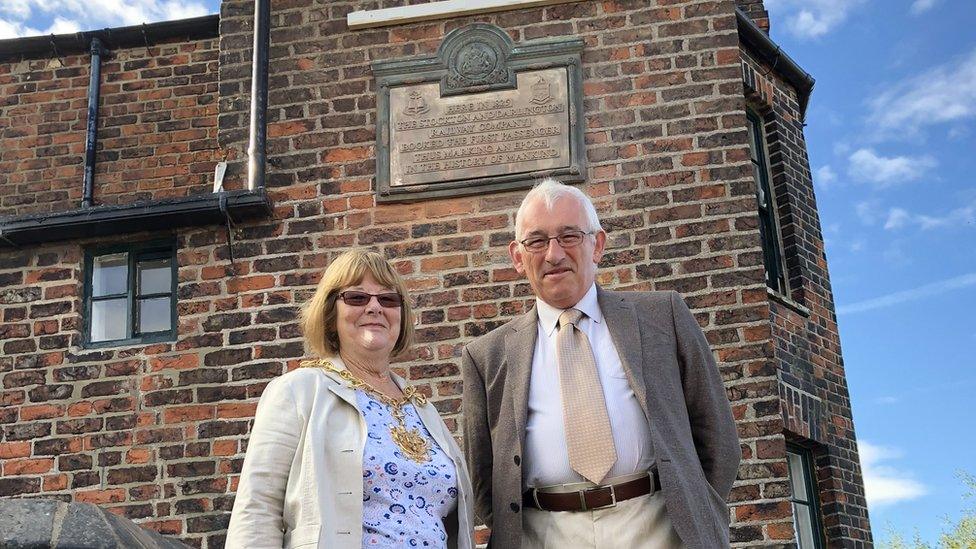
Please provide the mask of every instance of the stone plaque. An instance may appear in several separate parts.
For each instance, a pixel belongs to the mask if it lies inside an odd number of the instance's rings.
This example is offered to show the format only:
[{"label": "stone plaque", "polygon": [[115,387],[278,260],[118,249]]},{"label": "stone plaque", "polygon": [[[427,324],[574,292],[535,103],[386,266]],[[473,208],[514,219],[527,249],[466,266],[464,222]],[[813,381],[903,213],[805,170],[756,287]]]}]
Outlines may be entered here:
[{"label": "stone plaque", "polygon": [[395,187],[548,170],[570,166],[569,106],[567,100],[567,76],[564,68],[522,72],[517,75],[517,89],[440,98],[437,83],[398,87],[390,90],[390,185]]},{"label": "stone plaque", "polygon": [[581,87],[579,56],[583,44],[577,39],[546,40],[514,45],[504,31],[490,25],[476,24],[451,32],[442,44],[437,57],[373,63],[379,89],[377,133],[378,201],[403,201],[442,196],[455,196],[524,187],[545,176],[553,176],[566,181],[581,181],[584,168]]}]

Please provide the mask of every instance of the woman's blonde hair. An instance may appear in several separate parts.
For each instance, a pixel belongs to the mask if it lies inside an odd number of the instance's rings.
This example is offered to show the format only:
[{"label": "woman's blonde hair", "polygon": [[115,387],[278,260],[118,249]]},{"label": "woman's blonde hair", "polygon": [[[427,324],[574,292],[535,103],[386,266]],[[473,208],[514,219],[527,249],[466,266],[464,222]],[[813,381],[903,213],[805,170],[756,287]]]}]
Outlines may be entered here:
[{"label": "woman's blonde hair", "polygon": [[312,298],[301,308],[300,324],[308,350],[320,357],[333,357],[339,354],[339,342],[337,330],[337,304],[338,294],[347,287],[360,284],[368,272],[378,284],[396,291],[401,297],[401,314],[399,335],[392,352],[393,356],[398,355],[413,343],[413,313],[406,294],[406,288],[402,279],[386,259],[378,253],[359,250],[349,250],[339,255],[326,269]]}]

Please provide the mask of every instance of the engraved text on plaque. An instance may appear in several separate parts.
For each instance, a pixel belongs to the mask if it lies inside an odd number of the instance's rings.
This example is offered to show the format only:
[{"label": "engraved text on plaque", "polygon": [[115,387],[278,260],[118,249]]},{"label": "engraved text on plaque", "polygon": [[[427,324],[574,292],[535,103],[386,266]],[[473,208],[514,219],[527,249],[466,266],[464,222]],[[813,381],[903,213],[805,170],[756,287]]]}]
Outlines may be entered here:
[{"label": "engraved text on plaque", "polygon": [[565,68],[521,72],[517,75],[518,89],[440,98],[438,83],[396,87],[390,90],[391,136],[391,187],[551,169],[569,166],[569,107],[567,103],[567,77]]}]

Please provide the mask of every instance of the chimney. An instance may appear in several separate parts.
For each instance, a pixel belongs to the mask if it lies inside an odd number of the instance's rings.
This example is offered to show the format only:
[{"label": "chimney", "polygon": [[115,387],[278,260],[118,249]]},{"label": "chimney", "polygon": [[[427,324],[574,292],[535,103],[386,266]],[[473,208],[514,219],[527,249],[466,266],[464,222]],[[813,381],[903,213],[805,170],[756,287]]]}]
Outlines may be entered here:
[{"label": "chimney", "polygon": [[768,34],[770,26],[768,12],[764,7],[763,0],[735,0],[736,6],[752,19],[762,30]]}]

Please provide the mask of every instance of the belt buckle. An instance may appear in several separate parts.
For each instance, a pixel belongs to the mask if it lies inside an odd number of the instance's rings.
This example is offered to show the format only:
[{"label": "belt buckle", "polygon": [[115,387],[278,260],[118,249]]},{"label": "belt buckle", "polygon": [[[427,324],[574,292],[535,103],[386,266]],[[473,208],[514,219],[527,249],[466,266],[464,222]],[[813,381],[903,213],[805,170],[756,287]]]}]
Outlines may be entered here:
[{"label": "belt buckle", "polygon": [[[596,510],[615,507],[617,504],[614,485],[609,485],[607,486],[579,491],[580,502],[582,511]],[[587,507],[585,499],[585,492],[594,492],[608,488],[610,492],[611,502],[607,504],[594,507]]]}]

